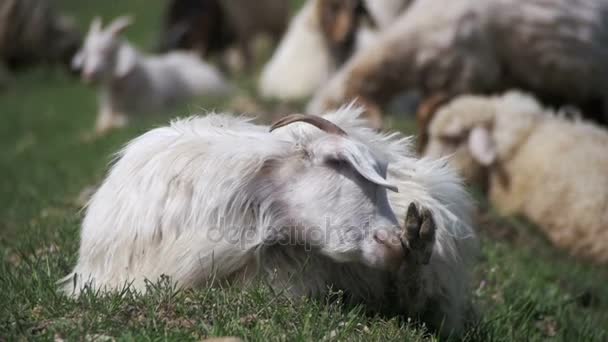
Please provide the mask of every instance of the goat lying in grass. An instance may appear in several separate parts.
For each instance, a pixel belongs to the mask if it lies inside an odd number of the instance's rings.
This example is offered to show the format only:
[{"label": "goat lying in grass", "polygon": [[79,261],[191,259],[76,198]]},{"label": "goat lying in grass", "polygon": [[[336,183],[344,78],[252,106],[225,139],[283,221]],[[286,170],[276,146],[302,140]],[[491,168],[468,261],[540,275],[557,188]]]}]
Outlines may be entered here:
[{"label": "goat lying in grass", "polygon": [[194,53],[174,52],[159,56],[143,56],[127,42],[120,38],[120,34],[130,25],[131,21],[129,17],[119,17],[102,30],[101,18],[94,19],[82,48],[73,59],[74,68],[81,70],[83,81],[100,83],[99,98],[99,110],[96,127],[97,133],[102,133],[110,129],[123,126],[127,123],[128,115],[166,109],[199,95],[224,95],[230,92],[231,87],[214,67],[201,61]]},{"label": "goat lying in grass", "polygon": [[446,333],[462,331],[469,310],[468,289],[469,265],[476,250],[476,239],[470,225],[471,202],[456,175],[441,162],[411,157],[409,141],[396,135],[382,135],[364,126],[360,109],[346,108],[322,117],[294,114],[281,120],[271,128],[255,125],[244,119],[215,114],[176,121],[169,126],[152,130],[129,143],[120,154],[108,176],[90,202],[83,222],[79,260],[73,272],[62,281],[65,293],[77,295],[87,286],[103,290],[114,290],[129,284],[137,290],[145,290],[145,279],[155,280],[166,274],[182,288],[208,285],[211,278],[245,285],[256,275],[266,277],[273,286],[287,289],[294,296],[325,297],[329,287],[346,292],[349,302],[364,304],[372,311],[421,318]]}]

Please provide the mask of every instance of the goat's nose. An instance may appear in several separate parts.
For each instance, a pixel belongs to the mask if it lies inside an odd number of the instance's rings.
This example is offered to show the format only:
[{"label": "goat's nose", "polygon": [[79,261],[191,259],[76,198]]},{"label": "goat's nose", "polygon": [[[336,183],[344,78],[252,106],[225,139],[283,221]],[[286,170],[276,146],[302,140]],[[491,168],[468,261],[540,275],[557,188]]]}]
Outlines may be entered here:
[{"label": "goat's nose", "polygon": [[376,242],[385,246],[389,250],[391,257],[397,259],[401,260],[405,256],[405,252],[403,246],[403,244],[398,233],[389,232],[387,231],[379,231],[374,233],[373,237]]}]

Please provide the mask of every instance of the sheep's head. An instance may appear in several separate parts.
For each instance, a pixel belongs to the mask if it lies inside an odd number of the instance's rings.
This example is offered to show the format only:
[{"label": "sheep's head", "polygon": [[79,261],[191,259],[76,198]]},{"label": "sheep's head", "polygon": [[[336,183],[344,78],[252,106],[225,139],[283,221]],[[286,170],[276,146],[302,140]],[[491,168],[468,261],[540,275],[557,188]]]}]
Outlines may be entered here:
[{"label": "sheep's head", "polygon": [[321,30],[330,49],[334,55],[335,61],[338,65],[343,63],[352,53],[354,48],[357,32],[362,21],[367,21],[371,27],[376,25],[363,0],[318,0],[317,7]]},{"label": "sheep's head", "polygon": [[132,22],[131,17],[125,16],[116,19],[103,30],[101,18],[97,17],[92,21],[89,31],[82,47],[73,58],[72,63],[73,69],[79,70],[84,81],[88,83],[92,83],[110,79],[113,77],[125,74],[132,65],[132,60],[133,56],[122,56],[120,35]]},{"label": "sheep's head", "polygon": [[495,106],[490,100],[479,97],[465,96],[454,100],[441,108],[433,115],[425,129],[426,142],[423,151],[423,155],[435,158],[446,156],[451,156],[449,160],[451,165],[457,169],[470,182],[479,182],[485,179],[485,170],[497,160],[497,153],[493,135],[493,131],[495,116]]},{"label": "sheep's head", "polygon": [[323,254],[339,262],[360,262],[374,268],[393,269],[399,266],[404,259],[404,251],[400,236],[400,225],[388,201],[387,190],[397,191],[396,187],[386,180],[387,164],[378,157],[364,144],[351,138],[338,126],[322,118],[309,115],[296,114],[284,118],[273,125],[271,131],[298,122],[306,122],[319,128],[325,132],[304,144],[300,144],[296,149],[299,155],[274,164],[271,177],[276,184],[290,220],[294,221],[294,226],[289,235],[300,237],[300,241],[318,250]]}]

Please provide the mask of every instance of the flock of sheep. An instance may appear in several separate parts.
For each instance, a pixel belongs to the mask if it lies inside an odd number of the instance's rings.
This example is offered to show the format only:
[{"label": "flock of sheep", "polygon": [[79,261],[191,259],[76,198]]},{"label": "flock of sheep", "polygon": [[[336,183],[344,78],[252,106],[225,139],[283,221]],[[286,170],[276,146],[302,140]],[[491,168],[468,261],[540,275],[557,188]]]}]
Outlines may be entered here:
[{"label": "flock of sheep", "polygon": [[[236,45],[248,68],[254,63],[251,42],[258,33],[268,33],[278,44],[262,71],[258,85],[260,96],[286,101],[310,98],[306,114],[289,114],[268,127],[225,113],[173,121],[169,126],[152,130],[130,142],[118,155],[105,180],[88,203],[83,223],[79,259],[74,271],[60,282],[63,291],[76,296],[87,288],[113,290],[129,285],[144,292],[146,280],[168,275],[181,287],[211,286],[223,282],[244,286],[260,276],[294,296],[325,297],[330,288],[344,291],[346,302],[363,304],[373,312],[419,318],[444,335],[460,334],[475,315],[469,296],[469,274],[478,251],[473,203],[461,182],[479,185],[499,212],[522,215],[537,225],[555,245],[582,259],[601,264],[608,263],[608,132],[602,125],[608,124],[608,0],[308,0],[289,22],[289,10],[284,0],[173,0],[170,5],[160,45],[163,55],[145,56],[120,36],[132,21],[124,16],[105,25],[96,18],[72,63],[84,79],[99,86],[98,133],[126,124],[132,115],[172,106],[194,96],[230,95],[236,88],[225,76],[225,66],[216,67],[204,60],[224,53]],[[395,133],[381,133],[386,106],[408,91],[418,95],[418,142]]]}]

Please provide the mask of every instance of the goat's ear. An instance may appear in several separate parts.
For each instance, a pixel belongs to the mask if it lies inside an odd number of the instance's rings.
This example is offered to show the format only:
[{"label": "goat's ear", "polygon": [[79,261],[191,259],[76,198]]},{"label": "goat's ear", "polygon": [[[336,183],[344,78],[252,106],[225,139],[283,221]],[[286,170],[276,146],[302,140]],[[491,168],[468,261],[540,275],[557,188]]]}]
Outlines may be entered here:
[{"label": "goat's ear", "polygon": [[80,50],[72,57],[71,66],[72,70],[75,71],[79,71],[82,69],[84,62],[84,52],[81,50]]},{"label": "goat's ear", "polygon": [[386,180],[387,168],[386,164],[378,161],[367,147],[342,136],[330,136],[317,142],[311,151],[315,159],[321,162],[340,161],[347,163],[364,178],[373,183],[386,188],[397,193],[397,187]]},{"label": "goat's ear", "polygon": [[102,20],[100,16],[96,16],[92,21],[89,30],[90,33],[97,33],[101,31],[102,27]]},{"label": "goat's ear", "polygon": [[361,0],[359,0],[357,6],[356,11],[356,15],[359,16],[360,20],[364,20],[367,21],[369,26],[374,29],[378,29],[378,26],[375,19],[374,18],[371,14],[369,10],[365,1]]},{"label": "goat's ear", "polygon": [[497,155],[496,147],[490,131],[487,127],[477,126],[469,132],[468,143],[468,148],[473,158],[482,165],[489,166],[496,161]]},{"label": "goat's ear", "polygon": [[114,76],[117,78],[121,78],[126,76],[132,71],[136,64],[137,58],[138,58],[136,53],[133,49],[129,48],[123,48],[125,47],[119,49],[118,54]]},{"label": "goat's ear", "polygon": [[130,26],[133,22],[134,21],[132,16],[123,16],[116,18],[108,27],[108,31],[115,36],[120,34],[124,32],[124,30]]}]

